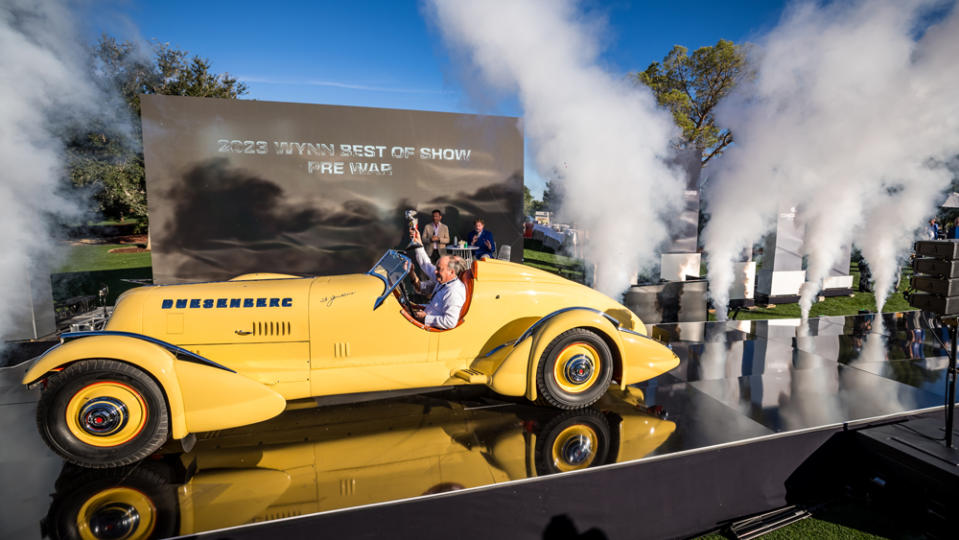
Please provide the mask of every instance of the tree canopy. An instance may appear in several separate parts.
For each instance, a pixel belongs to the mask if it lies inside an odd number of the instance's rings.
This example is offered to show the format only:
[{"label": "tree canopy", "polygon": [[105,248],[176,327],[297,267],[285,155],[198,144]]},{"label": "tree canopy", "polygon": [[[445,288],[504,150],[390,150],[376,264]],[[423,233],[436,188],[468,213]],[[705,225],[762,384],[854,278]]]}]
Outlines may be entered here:
[{"label": "tree canopy", "polygon": [[67,144],[70,177],[74,186],[92,190],[102,216],[111,219],[135,218],[145,225],[147,213],[140,116],[140,94],[155,94],[228,98],[236,98],[247,92],[246,86],[227,74],[212,73],[210,61],[163,44],[155,44],[152,51],[144,51],[130,42],[118,42],[115,38],[104,35],[91,49],[91,68],[100,84],[109,92],[119,94],[128,109],[117,115],[120,121],[102,120],[93,125],[85,125],[75,130]]},{"label": "tree canopy", "polygon": [[543,196],[542,205],[541,209],[554,212],[558,211],[563,202],[564,196],[562,185],[551,180],[547,181]]},{"label": "tree canopy", "polygon": [[653,91],[658,103],[671,111],[677,125],[682,129],[683,135],[679,145],[685,148],[693,145],[699,152],[703,165],[722,152],[733,140],[733,135],[729,130],[716,125],[714,115],[716,106],[743,78],[752,76],[747,60],[745,47],[722,39],[714,46],[701,47],[689,55],[686,47],[675,45],[662,62],[653,62],[644,71],[631,74],[635,81],[647,86]]}]

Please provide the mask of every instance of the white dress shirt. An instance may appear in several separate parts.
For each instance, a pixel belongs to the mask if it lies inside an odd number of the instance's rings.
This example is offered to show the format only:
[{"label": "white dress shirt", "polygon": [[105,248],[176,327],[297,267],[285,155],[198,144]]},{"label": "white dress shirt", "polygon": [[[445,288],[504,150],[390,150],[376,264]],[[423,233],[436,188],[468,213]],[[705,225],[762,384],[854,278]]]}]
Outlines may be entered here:
[{"label": "white dress shirt", "polygon": [[[429,304],[425,306],[426,316],[424,322],[427,326],[443,329],[449,329],[458,325],[460,312],[466,300],[466,285],[457,278],[449,282],[436,284]],[[415,251],[418,264],[430,280],[436,280],[436,268],[431,262],[423,247],[418,247]]]}]

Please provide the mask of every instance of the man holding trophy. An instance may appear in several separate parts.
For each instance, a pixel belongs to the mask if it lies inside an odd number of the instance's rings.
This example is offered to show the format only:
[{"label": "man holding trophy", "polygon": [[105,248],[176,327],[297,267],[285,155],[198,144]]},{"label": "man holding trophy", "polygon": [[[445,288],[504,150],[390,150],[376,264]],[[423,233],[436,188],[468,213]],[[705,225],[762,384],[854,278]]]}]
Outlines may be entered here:
[{"label": "man holding trophy", "polygon": [[415,211],[410,210],[406,213],[409,223],[411,241],[407,249],[414,248],[417,263],[430,281],[434,281],[430,302],[421,310],[414,310],[411,315],[429,327],[441,329],[449,329],[455,327],[459,321],[460,312],[466,300],[466,286],[457,276],[468,269],[466,263],[461,257],[442,255],[434,266],[424,248],[422,240],[416,226]]}]

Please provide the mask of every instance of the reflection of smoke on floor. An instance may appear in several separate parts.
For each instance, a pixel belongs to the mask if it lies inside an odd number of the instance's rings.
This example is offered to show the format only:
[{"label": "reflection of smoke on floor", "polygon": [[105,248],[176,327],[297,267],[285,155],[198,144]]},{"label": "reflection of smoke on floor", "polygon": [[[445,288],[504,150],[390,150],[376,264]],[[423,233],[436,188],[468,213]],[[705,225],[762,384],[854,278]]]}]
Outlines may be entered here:
[{"label": "reflection of smoke on floor", "polygon": [[[793,365],[789,372],[790,376],[788,393],[782,392],[779,397],[782,426],[787,430],[816,425],[832,424],[841,421],[844,417],[837,394],[839,389],[838,374],[839,364],[815,353],[815,340],[808,337],[797,337],[797,345],[793,350]],[[799,346],[810,346],[813,351],[803,350]],[[838,335],[835,340],[838,350]]]},{"label": "reflection of smoke on floor", "polygon": [[[915,408],[916,404],[911,397],[886,391],[887,385],[883,384],[886,380],[880,376],[858,369],[848,369],[842,373],[840,381],[843,389],[844,403],[851,414],[857,415],[864,411],[883,411],[890,412],[898,410]],[[858,364],[868,363],[875,364],[888,364],[887,347],[888,336],[885,335],[885,324],[882,318],[877,317],[872,331],[867,335],[859,356],[848,364],[849,368],[856,368]],[[886,371],[884,366],[880,373]]]},{"label": "reflection of smoke on floor", "polygon": [[49,494],[54,491],[54,483],[63,461],[49,450],[41,439],[34,422],[23,420],[34,418],[39,391],[26,389],[19,381],[26,369],[26,364],[0,369],[0,403],[4,412],[0,416],[0,431],[3,435],[3,441],[0,445],[0,486],[17,486],[16,497],[6,496],[0,508],[0,538],[28,538],[39,537],[39,524],[49,504]]}]

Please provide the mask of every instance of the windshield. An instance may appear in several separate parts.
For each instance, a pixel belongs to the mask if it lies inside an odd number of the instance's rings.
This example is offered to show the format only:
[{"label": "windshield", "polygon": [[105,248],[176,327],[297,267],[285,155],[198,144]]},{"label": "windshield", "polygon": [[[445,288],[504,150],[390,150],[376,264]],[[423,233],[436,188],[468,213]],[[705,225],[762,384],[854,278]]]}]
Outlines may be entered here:
[{"label": "windshield", "polygon": [[388,250],[367,274],[375,276],[384,281],[384,291],[380,297],[378,297],[374,305],[374,309],[378,308],[387,296],[403,279],[407,274],[412,263],[408,257],[393,250]]}]

